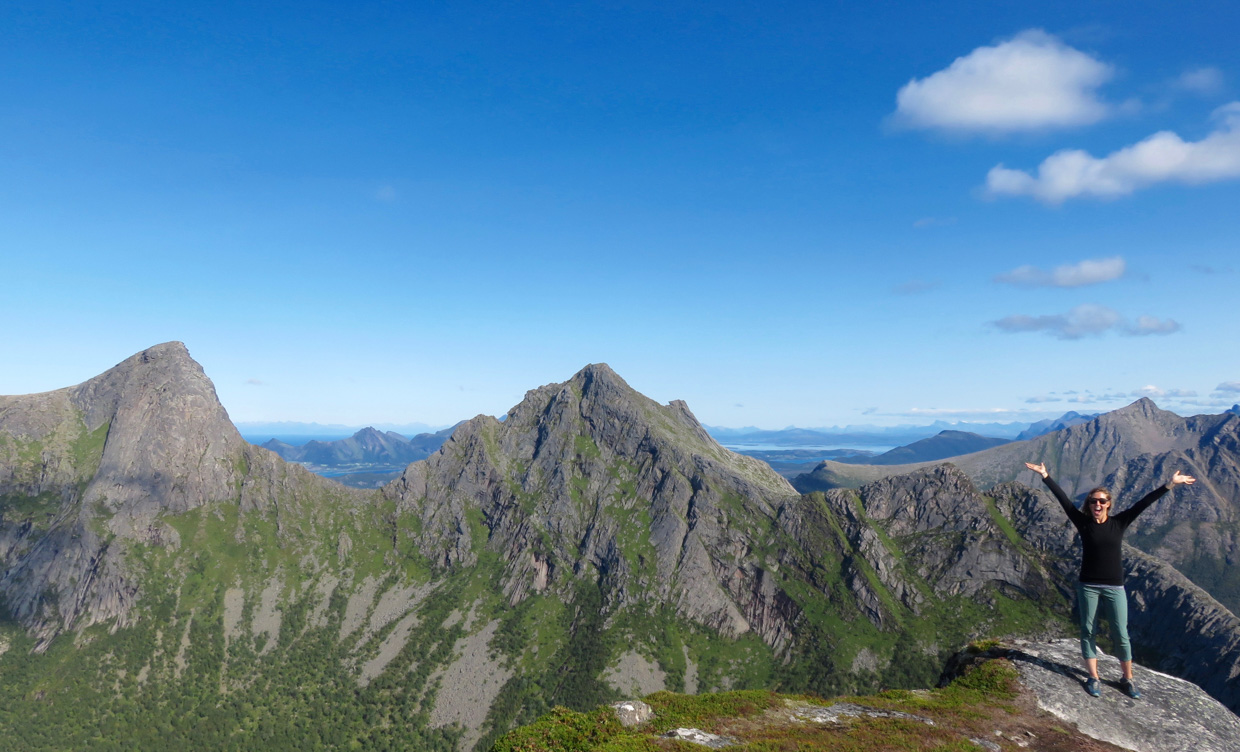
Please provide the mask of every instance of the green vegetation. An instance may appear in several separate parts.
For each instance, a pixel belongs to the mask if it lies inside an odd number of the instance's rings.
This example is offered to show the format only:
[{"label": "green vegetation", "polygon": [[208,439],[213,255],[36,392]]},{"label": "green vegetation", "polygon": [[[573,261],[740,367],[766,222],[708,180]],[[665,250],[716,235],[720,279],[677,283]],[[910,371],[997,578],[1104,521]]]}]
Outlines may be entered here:
[{"label": "green vegetation", "polygon": [[846,697],[839,700],[881,711],[894,711],[933,721],[933,725],[905,717],[864,717],[826,725],[793,720],[790,714],[814,706],[830,706],[832,702],[810,695],[782,695],[767,691],[742,691],[692,696],[661,691],[643,698],[655,712],[652,721],[630,729],[620,725],[610,707],[578,712],[559,706],[535,722],[506,734],[496,742],[491,752],[606,752],[702,749],[696,745],[656,737],[674,728],[695,728],[738,740],[736,745],[727,747],[742,752],[776,752],[780,750],[878,752],[885,750],[956,750],[974,752],[979,748],[967,739],[978,736],[984,720],[996,713],[1014,713],[1016,671],[1004,661],[992,660],[980,665],[944,689],[913,692],[897,690],[866,697]]}]

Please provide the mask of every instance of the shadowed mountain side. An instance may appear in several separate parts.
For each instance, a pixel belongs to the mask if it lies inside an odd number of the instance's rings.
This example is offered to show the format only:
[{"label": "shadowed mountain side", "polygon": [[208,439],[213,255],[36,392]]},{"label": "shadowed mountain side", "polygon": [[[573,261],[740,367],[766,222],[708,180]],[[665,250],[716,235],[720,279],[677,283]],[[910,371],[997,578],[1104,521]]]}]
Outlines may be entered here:
[{"label": "shadowed mountain side", "polygon": [[284,498],[296,498],[298,488],[329,483],[243,441],[217,399],[213,385],[180,342],[151,347],[84,384],[47,393],[0,398],[0,562],[4,567],[0,590],[6,609],[40,637],[42,648],[59,632],[113,619],[123,626],[140,592],[122,555],[128,541],[177,546],[177,532],[159,520],[161,514],[185,512],[217,501],[230,500],[252,508],[267,507]]},{"label": "shadowed mountain side", "polygon": [[1008,439],[994,438],[968,432],[945,430],[935,436],[893,449],[877,456],[840,460],[849,464],[904,465],[945,459],[976,452],[1010,443]]}]

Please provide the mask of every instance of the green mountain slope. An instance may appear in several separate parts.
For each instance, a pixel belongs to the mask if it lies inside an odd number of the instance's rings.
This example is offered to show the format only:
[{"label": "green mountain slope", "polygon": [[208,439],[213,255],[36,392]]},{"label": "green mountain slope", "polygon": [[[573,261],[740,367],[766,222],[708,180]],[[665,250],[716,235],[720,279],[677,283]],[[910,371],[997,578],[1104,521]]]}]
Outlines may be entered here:
[{"label": "green mountain slope", "polygon": [[[945,656],[973,637],[1057,629],[1064,617],[1062,546],[1040,516],[1044,500],[1010,489],[985,497],[958,471],[943,467],[846,491],[800,496],[763,463],[726,451],[711,439],[682,402],[660,405],[638,394],[605,366],[589,366],[568,381],[535,389],[501,421],[482,416],[461,426],[436,454],[410,467],[382,492],[360,492],[329,482],[239,439],[198,364],[176,343],[149,349],[84,385],[46,394],[0,399],[0,603],[0,731],[29,749],[124,749],[191,745],[201,749],[485,749],[504,732],[559,705],[581,710],[637,691],[769,689],[827,694],[931,683]],[[1154,565],[1149,588],[1198,608],[1180,643],[1229,665],[1232,625]]]}]

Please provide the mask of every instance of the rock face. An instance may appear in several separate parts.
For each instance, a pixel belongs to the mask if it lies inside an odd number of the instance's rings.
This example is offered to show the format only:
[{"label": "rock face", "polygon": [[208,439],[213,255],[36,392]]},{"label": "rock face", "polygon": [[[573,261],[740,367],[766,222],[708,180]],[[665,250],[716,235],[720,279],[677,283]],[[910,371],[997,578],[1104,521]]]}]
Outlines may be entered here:
[{"label": "rock face", "polygon": [[443,569],[471,566],[476,560],[473,536],[485,536],[486,549],[501,554],[508,565],[502,587],[512,603],[564,583],[588,566],[598,571],[609,589],[610,607],[624,607],[638,601],[673,604],[680,615],[734,637],[753,630],[771,645],[781,649],[791,636],[792,604],[746,555],[756,543],[752,526],[772,521],[779,506],[796,498],[795,490],[765,463],[724,450],[705,431],[682,401],[662,406],[635,392],[606,365],[591,365],[567,382],[535,389],[501,421],[482,415],[460,426],[439,452],[409,468],[382,493],[422,517],[416,545]]},{"label": "rock face", "polygon": [[155,346],[78,386],[41,394],[0,398],[0,497],[9,500],[0,510],[0,593],[9,612],[47,642],[59,632],[113,619],[122,626],[138,596],[137,584],[129,575],[123,555],[125,540],[177,546],[176,532],[156,519],[163,512],[182,512],[228,498],[259,506],[271,504],[276,473],[269,454],[249,446],[233,427],[208,378],[180,342]]},{"label": "rock face", "polygon": [[1119,661],[1105,654],[1099,656],[1099,672],[1104,680],[1100,698],[1089,697],[1084,690],[1085,673],[1079,657],[1079,644],[1072,639],[1044,642],[1016,641],[993,648],[981,654],[961,654],[950,663],[944,675],[944,681],[954,678],[964,667],[995,658],[1006,658],[1019,672],[1021,682],[1036,699],[1039,708],[1078,728],[1085,735],[1137,752],[1232,752],[1240,747],[1240,718],[1193,684],[1159,672],[1136,668],[1133,677],[1143,696],[1138,701],[1130,698],[1118,687]]}]

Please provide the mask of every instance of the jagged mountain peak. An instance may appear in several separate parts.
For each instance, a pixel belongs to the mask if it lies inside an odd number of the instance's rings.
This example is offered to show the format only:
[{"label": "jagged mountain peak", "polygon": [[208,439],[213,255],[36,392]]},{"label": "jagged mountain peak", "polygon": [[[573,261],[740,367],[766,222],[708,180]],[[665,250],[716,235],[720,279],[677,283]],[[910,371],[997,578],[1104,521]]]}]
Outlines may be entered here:
[{"label": "jagged mountain peak", "polygon": [[566,584],[581,572],[598,571],[614,584],[614,597],[620,604],[648,598],[674,603],[682,615],[734,635],[753,629],[782,644],[782,629],[743,616],[744,598],[734,599],[717,573],[730,570],[714,559],[734,544],[721,542],[743,529],[766,529],[781,504],[797,496],[791,485],[762,462],[731,453],[712,440],[682,401],[663,406],[635,391],[606,366],[593,365],[564,382],[533,389],[502,421],[481,415],[461,425],[437,453],[411,466],[383,491],[405,509],[417,510],[422,519],[417,536],[420,549],[440,552],[435,563],[449,569],[473,564],[481,551],[475,541],[485,538],[485,547],[509,562],[503,590],[515,603],[532,593]]},{"label": "jagged mountain peak", "polygon": [[1177,414],[1159,408],[1153,400],[1147,397],[1143,397],[1126,406],[1103,414],[1100,417],[1110,420],[1125,419],[1138,419],[1156,420],[1162,422],[1169,420],[1182,420]]}]

